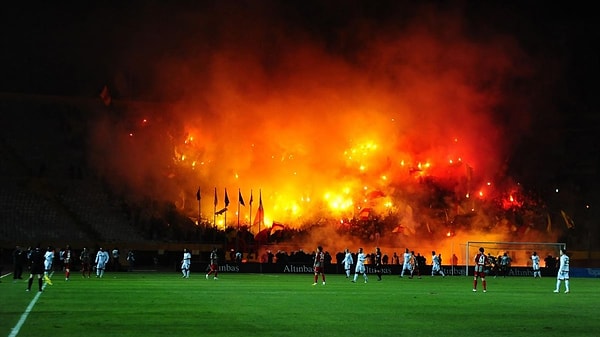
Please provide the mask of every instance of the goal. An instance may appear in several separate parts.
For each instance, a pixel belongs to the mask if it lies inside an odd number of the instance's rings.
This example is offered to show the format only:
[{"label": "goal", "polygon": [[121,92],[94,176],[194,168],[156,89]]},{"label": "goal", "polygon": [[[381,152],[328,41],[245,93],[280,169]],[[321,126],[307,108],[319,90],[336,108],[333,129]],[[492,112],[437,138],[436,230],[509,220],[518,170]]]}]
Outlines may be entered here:
[{"label": "goal", "polygon": [[474,265],[473,259],[478,252],[479,248],[482,247],[485,249],[485,253],[495,257],[508,253],[511,259],[511,265],[516,266],[531,266],[531,257],[533,252],[536,252],[542,262],[548,256],[554,257],[558,256],[561,248],[566,248],[566,243],[532,242],[492,242],[468,241],[466,244],[466,255],[465,272],[467,276],[469,273],[468,269],[470,264]]}]

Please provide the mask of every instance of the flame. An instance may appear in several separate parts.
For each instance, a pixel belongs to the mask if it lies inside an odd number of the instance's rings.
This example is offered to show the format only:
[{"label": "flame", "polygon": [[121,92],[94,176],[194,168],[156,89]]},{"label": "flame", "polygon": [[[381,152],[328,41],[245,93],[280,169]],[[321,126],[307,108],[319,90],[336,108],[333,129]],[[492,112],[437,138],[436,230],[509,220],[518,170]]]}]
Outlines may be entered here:
[{"label": "flame", "polygon": [[[351,55],[337,55],[304,36],[291,44],[276,29],[247,31],[228,20],[216,28],[226,38],[218,48],[197,48],[197,41],[191,44],[189,59],[165,61],[157,69],[159,93],[183,92],[175,103],[152,106],[128,106],[123,122],[115,127],[109,119],[97,121],[96,141],[92,143],[95,163],[114,183],[141,194],[175,202],[181,212],[194,216],[197,212],[195,198],[197,186],[203,191],[203,217],[211,221],[212,190],[240,190],[247,202],[252,190],[255,204],[240,209],[241,220],[250,222],[249,212],[256,213],[258,189],[262,191],[266,225],[275,221],[297,228],[327,220],[345,224],[368,207],[372,215],[397,219],[407,235],[431,235],[444,232],[443,228],[451,219],[477,212],[474,232],[478,235],[497,224],[491,206],[500,204],[503,209],[522,207],[527,199],[503,173],[510,140],[505,129],[493,116],[498,106],[512,99],[500,91],[502,79],[522,75],[512,57],[520,54],[514,45],[502,39],[492,39],[484,45],[470,40],[467,34],[428,25],[418,20],[401,32],[380,31],[382,37],[361,41],[362,48]],[[139,125],[140,115],[144,126],[131,131],[126,125]],[[368,197],[372,191],[380,191],[382,196]],[[256,46],[270,45],[267,51]],[[223,203],[223,195],[218,195],[219,204]]]}]

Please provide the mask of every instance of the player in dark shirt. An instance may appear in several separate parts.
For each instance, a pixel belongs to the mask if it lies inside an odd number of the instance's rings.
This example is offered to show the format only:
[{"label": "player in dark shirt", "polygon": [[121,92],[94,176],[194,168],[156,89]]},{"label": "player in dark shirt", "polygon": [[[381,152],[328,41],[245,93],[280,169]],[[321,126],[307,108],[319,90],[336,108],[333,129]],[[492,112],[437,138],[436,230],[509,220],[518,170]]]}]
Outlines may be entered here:
[{"label": "player in dark shirt", "polygon": [[42,279],[45,267],[44,266],[44,260],[45,262],[44,254],[38,245],[36,248],[31,251],[29,258],[31,271],[28,282],[28,286],[27,291],[30,291],[33,283],[33,279],[34,275],[37,275],[38,281],[38,287],[40,292],[42,291],[42,287],[43,283]]}]

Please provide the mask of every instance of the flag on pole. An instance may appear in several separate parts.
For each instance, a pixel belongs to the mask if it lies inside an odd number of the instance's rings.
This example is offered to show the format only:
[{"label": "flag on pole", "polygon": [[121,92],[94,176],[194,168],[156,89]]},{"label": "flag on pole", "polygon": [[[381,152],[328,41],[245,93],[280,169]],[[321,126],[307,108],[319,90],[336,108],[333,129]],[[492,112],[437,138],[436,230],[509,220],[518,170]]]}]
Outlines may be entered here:
[{"label": "flag on pole", "polygon": [[240,190],[238,190],[239,197],[238,198],[239,204],[242,204],[240,205],[245,206],[245,203]]},{"label": "flag on pole", "polygon": [[272,235],[273,233],[277,231],[282,230],[285,228],[283,224],[275,222],[274,221],[270,230],[270,234]]},{"label": "flag on pole", "polygon": [[201,199],[200,188],[198,188],[196,195],[197,200],[200,201]]},{"label": "flag on pole", "polygon": [[249,205],[252,206],[253,202],[253,194],[251,189],[251,194],[249,202]]},{"label": "flag on pole", "polygon": [[265,228],[257,233],[254,238],[255,238],[256,241],[263,244],[268,242],[268,240],[270,233],[271,228]]},{"label": "flag on pole", "polygon": [[225,207],[228,207],[229,203],[230,203],[227,192],[226,187],[225,190],[225,194],[224,199]]},{"label": "flag on pole", "polygon": [[264,223],[264,210],[262,200],[262,195],[260,191],[259,193],[259,204],[258,209],[254,222],[254,224],[258,224],[259,225]]},{"label": "flag on pole", "polygon": [[359,213],[359,220],[368,220],[370,216],[372,209],[370,208],[362,208]]},{"label": "flag on pole", "polygon": [[216,207],[218,203],[217,193],[217,189],[215,186],[214,197],[214,206]]}]

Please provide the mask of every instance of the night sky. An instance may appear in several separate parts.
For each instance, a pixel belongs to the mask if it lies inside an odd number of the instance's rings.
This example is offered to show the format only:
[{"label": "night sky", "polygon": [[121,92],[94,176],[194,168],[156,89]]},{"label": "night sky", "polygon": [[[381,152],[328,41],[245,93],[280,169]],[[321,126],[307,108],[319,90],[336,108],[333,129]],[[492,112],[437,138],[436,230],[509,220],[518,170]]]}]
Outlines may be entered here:
[{"label": "night sky", "polygon": [[[0,92],[85,97],[96,97],[105,84],[110,86],[116,99],[175,101],[188,97],[191,91],[203,89],[201,83],[192,87],[156,69],[165,64],[184,64],[195,73],[201,73],[212,50],[230,49],[242,55],[250,51],[259,55],[265,71],[277,68],[280,53],[296,42],[309,43],[327,54],[370,72],[362,60],[370,42],[398,32],[409,31],[415,24],[432,30],[442,39],[445,31],[460,31],[461,36],[472,43],[486,44],[490,40],[505,41],[517,51],[512,59],[517,70],[507,79],[502,78],[502,95],[514,97],[510,102],[498,104],[494,117],[498,124],[515,129],[510,153],[506,159],[507,173],[548,199],[555,187],[567,188],[580,206],[599,207],[597,171],[599,167],[598,137],[600,118],[597,112],[599,63],[598,45],[599,23],[591,4],[567,2],[525,1],[394,1],[190,1],[176,2],[150,1],[122,1],[115,5],[76,3],[44,3],[31,7],[14,3],[3,6]],[[526,115],[527,125],[520,128],[516,120]]]}]

